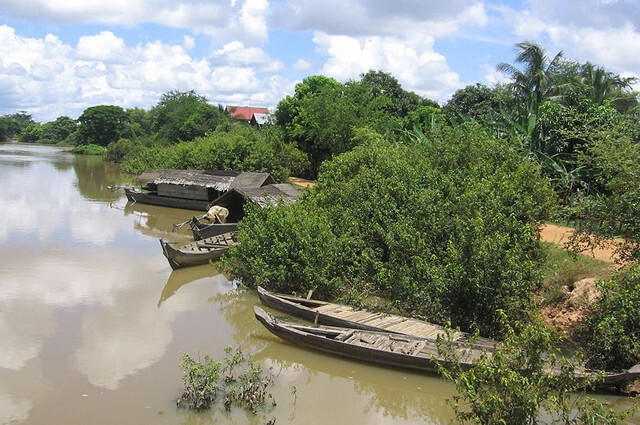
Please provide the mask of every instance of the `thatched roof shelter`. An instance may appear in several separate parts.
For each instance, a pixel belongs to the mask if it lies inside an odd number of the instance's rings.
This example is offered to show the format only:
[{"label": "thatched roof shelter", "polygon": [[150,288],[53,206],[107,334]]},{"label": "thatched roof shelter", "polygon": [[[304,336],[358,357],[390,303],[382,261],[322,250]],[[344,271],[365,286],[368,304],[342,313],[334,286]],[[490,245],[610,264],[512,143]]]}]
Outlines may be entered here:
[{"label": "thatched roof shelter", "polygon": [[148,170],[138,176],[138,180],[141,184],[149,186],[156,186],[162,184],[167,184],[183,186],[193,186],[209,188],[222,192],[229,190],[232,181],[242,173],[234,171],[208,170],[175,170],[167,169],[165,170]]}]

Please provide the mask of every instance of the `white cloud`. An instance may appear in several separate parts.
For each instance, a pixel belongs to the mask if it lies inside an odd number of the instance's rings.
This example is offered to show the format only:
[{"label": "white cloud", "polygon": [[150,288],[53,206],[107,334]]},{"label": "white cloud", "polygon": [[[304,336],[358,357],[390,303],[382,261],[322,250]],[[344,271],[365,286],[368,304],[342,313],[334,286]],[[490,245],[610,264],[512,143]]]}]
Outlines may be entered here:
[{"label": "white cloud", "polygon": [[308,61],[303,59],[299,59],[294,63],[293,67],[295,70],[305,72],[311,70],[312,64]]},{"label": "white cloud", "polygon": [[408,39],[385,37],[358,38],[343,36],[334,36],[318,33],[314,36],[314,41],[328,58],[323,68],[322,73],[342,81],[350,79],[357,79],[359,75],[372,69],[387,72],[395,76],[405,89],[419,93],[432,99],[442,101],[461,84],[458,75],[449,68],[445,58],[433,50],[433,39],[428,37]]},{"label": "white cloud", "polygon": [[92,36],[84,36],[79,39],[76,49],[76,54],[79,59],[92,60],[106,62],[121,62],[126,56],[126,48],[124,40],[109,31],[101,31],[98,35]]},{"label": "white cloud", "polygon": [[[194,37],[185,36],[173,44],[157,40],[135,46],[127,46],[124,40],[109,30],[81,37],[75,50],[53,35],[47,35],[42,39],[25,38],[16,34],[13,28],[3,25],[0,29],[0,92],[6,93],[6,100],[0,107],[0,115],[13,113],[21,109],[33,114],[38,121],[50,121],[61,115],[76,117],[87,107],[99,104],[112,104],[124,107],[138,107],[149,108],[157,103],[162,93],[173,90],[193,90],[213,101],[225,103],[232,98],[255,98],[255,92],[272,93],[262,90],[263,79],[282,69],[282,63],[269,57],[263,49],[245,45],[242,41],[231,42],[216,50],[211,61],[194,55],[190,51],[196,48]],[[281,93],[274,93],[264,100],[269,106],[279,102]],[[286,85],[288,81],[278,80]]]}]

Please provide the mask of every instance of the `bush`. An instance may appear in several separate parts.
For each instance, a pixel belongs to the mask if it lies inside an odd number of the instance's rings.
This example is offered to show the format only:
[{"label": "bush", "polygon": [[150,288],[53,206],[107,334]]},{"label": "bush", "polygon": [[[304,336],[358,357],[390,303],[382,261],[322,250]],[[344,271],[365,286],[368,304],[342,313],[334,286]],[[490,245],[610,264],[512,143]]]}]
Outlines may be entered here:
[{"label": "bush", "polygon": [[582,341],[586,348],[588,364],[592,367],[608,370],[626,369],[640,363],[640,267],[639,263],[633,263],[616,272],[610,280],[600,281],[598,285],[602,293],[602,298],[595,306],[592,314],[587,317],[578,330],[578,338]]},{"label": "bush", "polygon": [[230,347],[225,347],[225,361],[220,362],[207,355],[203,362],[193,360],[189,354],[184,354],[180,366],[183,371],[184,392],[177,402],[178,406],[199,410],[208,410],[218,398],[222,397],[225,409],[229,410],[234,406],[240,407],[255,413],[267,405],[267,399],[271,399],[274,406],[272,397],[266,390],[272,382],[271,376],[264,373],[263,369],[253,361],[252,356],[245,356],[239,348],[235,351]]},{"label": "bush", "polygon": [[462,423],[485,424],[616,424],[634,411],[616,412],[607,404],[599,403],[593,399],[585,396],[585,392],[599,378],[595,377],[587,379],[577,374],[576,362],[563,354],[562,340],[543,324],[536,322],[530,323],[519,329],[507,326],[504,318],[506,338],[492,355],[486,355],[475,361],[471,369],[463,370],[458,363],[450,341],[440,340],[439,351],[449,362],[441,364],[440,370],[444,377],[455,383],[458,394],[448,401],[453,405],[457,417]]},{"label": "bush", "polygon": [[278,137],[268,135],[245,125],[232,125],[219,128],[211,134],[189,142],[179,143],[169,147],[160,147],[156,146],[136,151],[127,156],[122,166],[125,171],[136,174],[140,173],[147,169],[212,169],[261,172],[268,172],[278,181],[285,181],[289,176],[303,174],[310,164],[304,154],[292,145],[283,143]]},{"label": "bush", "polygon": [[73,148],[71,152],[76,154],[93,155],[103,155],[105,152],[105,148],[101,146],[93,144],[87,145],[80,145]]},{"label": "bush", "polygon": [[484,334],[492,335],[499,331],[497,309],[505,310],[512,318],[523,318],[533,293],[540,284],[544,251],[537,237],[537,224],[552,212],[554,205],[553,193],[536,166],[502,143],[487,136],[475,126],[459,130],[445,129],[428,137],[423,135],[407,145],[393,145],[366,133],[359,133],[365,140],[356,142],[362,145],[323,164],[316,191],[310,192],[294,206],[266,212],[257,211],[246,217],[241,226],[241,243],[231,251],[231,266],[237,276],[253,285],[259,284],[271,289],[285,289],[303,292],[313,288],[325,293],[348,291],[359,296],[371,291],[390,300],[407,313],[442,323],[449,319],[457,326],[467,329],[479,327]]}]

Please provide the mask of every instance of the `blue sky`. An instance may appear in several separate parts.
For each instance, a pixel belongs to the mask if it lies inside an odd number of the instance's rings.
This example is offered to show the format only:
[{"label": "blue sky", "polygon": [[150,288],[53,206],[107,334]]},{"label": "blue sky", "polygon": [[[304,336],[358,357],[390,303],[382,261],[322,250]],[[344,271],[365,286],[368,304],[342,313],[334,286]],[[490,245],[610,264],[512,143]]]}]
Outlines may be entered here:
[{"label": "blue sky", "polygon": [[77,118],[86,107],[104,104],[150,109],[164,92],[194,90],[214,103],[274,107],[306,76],[322,74],[344,82],[372,69],[385,71],[396,77],[403,87],[444,104],[454,91],[474,82],[492,85],[504,78],[494,69],[499,62],[513,63],[515,43],[527,40],[541,44],[551,56],[562,50],[566,58],[603,65],[609,70],[626,77],[640,77],[640,3],[636,0],[224,0],[0,0],[0,116],[24,110],[42,123],[64,115]]}]

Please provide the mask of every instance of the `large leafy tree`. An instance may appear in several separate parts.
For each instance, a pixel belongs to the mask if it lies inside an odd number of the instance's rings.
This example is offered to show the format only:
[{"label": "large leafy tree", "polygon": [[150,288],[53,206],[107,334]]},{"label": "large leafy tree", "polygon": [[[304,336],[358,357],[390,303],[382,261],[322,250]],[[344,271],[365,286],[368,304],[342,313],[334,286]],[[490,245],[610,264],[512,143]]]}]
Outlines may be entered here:
[{"label": "large leafy tree", "polygon": [[275,113],[276,123],[282,130],[286,140],[296,143],[300,149],[308,154],[312,165],[311,177],[315,177],[322,162],[338,154],[348,151],[357,145],[354,135],[357,128],[370,128],[382,134],[390,134],[401,128],[403,118],[416,109],[422,106],[438,107],[437,103],[425,99],[414,93],[404,90],[392,75],[379,71],[371,71],[361,76],[360,80],[349,81],[343,84],[325,76],[312,76],[297,85],[295,94],[284,99],[280,102]]},{"label": "large leafy tree", "polygon": [[112,105],[101,105],[87,108],[78,119],[79,125],[75,135],[76,143],[80,145],[95,144],[101,146],[106,146],[126,135],[128,129],[129,117],[121,107]]},{"label": "large leafy tree", "polygon": [[192,90],[187,92],[175,91],[164,93],[158,103],[150,112],[152,129],[158,142],[165,144],[171,144],[183,141],[190,141],[198,137],[204,136],[207,132],[212,131],[226,118],[221,108],[210,104],[204,96],[198,95]]},{"label": "large leafy tree", "polygon": [[56,120],[43,124],[43,141],[47,143],[64,143],[77,129],[78,124],[77,121],[67,116],[59,116]]},{"label": "large leafy tree", "polygon": [[508,99],[504,89],[500,86],[492,88],[478,83],[473,85],[469,85],[456,91],[448,102],[443,106],[442,110],[452,122],[462,122],[469,119],[473,119],[479,123],[483,123],[500,113],[502,106]]}]

